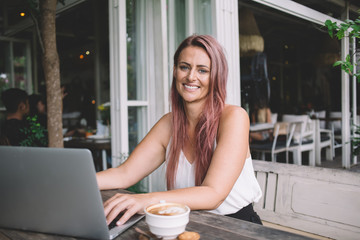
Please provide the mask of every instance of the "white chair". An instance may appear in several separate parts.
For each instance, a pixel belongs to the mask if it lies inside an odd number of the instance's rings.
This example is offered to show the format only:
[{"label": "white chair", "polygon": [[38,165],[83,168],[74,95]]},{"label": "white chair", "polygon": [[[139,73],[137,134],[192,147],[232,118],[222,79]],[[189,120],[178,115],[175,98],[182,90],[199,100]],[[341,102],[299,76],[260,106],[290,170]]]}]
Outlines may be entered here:
[{"label": "white chair", "polygon": [[302,152],[309,152],[309,166],[315,166],[315,122],[310,119],[308,115],[296,115],[284,114],[283,117],[283,122],[289,122],[296,123],[296,128],[294,134],[294,140],[289,149],[289,151],[293,153],[293,159],[294,163],[298,165],[302,165]]},{"label": "white chair", "polygon": [[[278,153],[285,152],[286,154],[286,161],[288,164],[288,150],[293,139],[293,137],[296,125],[292,123],[277,122],[276,124],[275,122],[273,134],[274,137],[272,141],[264,142],[254,142],[250,144],[250,148],[251,152],[257,152],[261,154],[260,160],[265,160],[265,154],[270,152],[271,156],[271,160],[272,162],[276,162],[276,158]],[[280,136],[284,136],[285,137],[280,137]]]},{"label": "white chair", "polygon": [[316,121],[315,125],[316,133],[316,141],[315,145],[316,150],[315,152],[316,158],[316,163],[317,165],[321,165],[321,152],[324,147],[326,150],[326,160],[333,160],[334,156],[334,150],[333,146],[334,142],[334,134],[332,130],[326,128],[326,110],[321,110],[323,111],[319,111],[315,112],[315,116],[321,120],[314,120]]},{"label": "white chair", "polygon": [[315,114],[316,118],[321,119],[323,120],[320,120],[320,128],[322,129],[326,129],[326,120],[325,122],[326,114],[326,110],[322,110],[320,111],[316,111]]},{"label": "white chair", "polygon": [[[336,148],[341,148],[342,146],[342,134],[341,132],[342,126],[341,120],[331,120],[330,123],[330,129],[332,130],[334,138],[333,139],[333,154],[335,157],[335,152]],[[335,118],[341,119],[342,117],[342,113],[340,112],[330,112],[329,117],[331,119],[337,119]]]},{"label": "white chair", "polygon": [[319,120],[313,120],[315,123],[315,157],[316,165],[321,165],[321,152],[324,147],[326,151],[326,160],[328,160],[332,161],[334,157],[333,143],[334,143],[333,131],[328,129],[322,129],[321,126],[321,121]]},{"label": "white chair", "polygon": [[278,114],[279,113],[271,113],[271,123],[274,124],[277,122]]}]

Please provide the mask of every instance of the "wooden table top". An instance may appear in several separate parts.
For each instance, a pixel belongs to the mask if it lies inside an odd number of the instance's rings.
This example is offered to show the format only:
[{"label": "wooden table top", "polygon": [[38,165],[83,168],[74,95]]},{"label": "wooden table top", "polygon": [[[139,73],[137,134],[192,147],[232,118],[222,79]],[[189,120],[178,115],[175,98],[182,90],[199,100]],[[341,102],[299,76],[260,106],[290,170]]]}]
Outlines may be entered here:
[{"label": "wooden table top", "polygon": [[250,127],[250,131],[253,132],[264,131],[269,130],[274,128],[274,124],[272,123],[254,123],[256,124],[251,124]]},{"label": "wooden table top", "polygon": [[73,138],[73,139],[65,141],[64,142],[64,147],[69,148],[86,148],[92,150],[107,150],[111,149],[111,139],[109,138],[98,138],[100,139],[92,138]]},{"label": "wooden table top", "polygon": [[[186,227],[186,231],[191,231],[198,232],[202,238],[199,239],[206,239],[213,240],[218,239],[231,240],[236,239],[240,240],[244,239],[275,239],[279,240],[286,239],[290,239],[294,240],[301,239],[311,239],[306,237],[283,231],[248,222],[224,216],[218,215],[204,211],[191,211],[190,216],[190,221]],[[0,228],[0,239],[12,240],[25,239],[67,240],[76,239],[78,238],[47,234]],[[115,239],[120,240],[139,239],[140,234],[136,232],[134,228],[137,227],[145,231],[149,231],[144,218]],[[121,190],[110,190],[101,192],[104,201],[115,194],[117,191],[121,192]]]}]

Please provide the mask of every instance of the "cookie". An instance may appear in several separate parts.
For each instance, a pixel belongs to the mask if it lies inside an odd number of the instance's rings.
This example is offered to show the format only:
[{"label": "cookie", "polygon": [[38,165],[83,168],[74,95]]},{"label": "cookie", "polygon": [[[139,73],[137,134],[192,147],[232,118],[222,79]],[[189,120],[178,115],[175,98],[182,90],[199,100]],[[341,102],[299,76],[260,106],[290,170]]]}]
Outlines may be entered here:
[{"label": "cookie", "polygon": [[185,230],[185,232],[181,234],[178,236],[178,240],[196,240],[200,239],[200,234],[196,232],[186,232]]}]

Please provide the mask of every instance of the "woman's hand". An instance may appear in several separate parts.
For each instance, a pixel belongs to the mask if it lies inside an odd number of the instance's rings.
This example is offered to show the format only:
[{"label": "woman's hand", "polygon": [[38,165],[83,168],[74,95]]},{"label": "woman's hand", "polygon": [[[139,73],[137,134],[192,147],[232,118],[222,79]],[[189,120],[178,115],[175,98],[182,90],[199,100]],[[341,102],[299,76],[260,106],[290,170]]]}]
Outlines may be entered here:
[{"label": "woman's hand", "polygon": [[116,224],[121,225],[125,223],[130,217],[137,213],[144,214],[144,208],[152,203],[156,203],[155,199],[149,196],[149,194],[122,194],[118,193],[109,199],[104,203],[104,209],[107,222],[108,226],[121,212],[124,212],[123,216],[119,220]]}]

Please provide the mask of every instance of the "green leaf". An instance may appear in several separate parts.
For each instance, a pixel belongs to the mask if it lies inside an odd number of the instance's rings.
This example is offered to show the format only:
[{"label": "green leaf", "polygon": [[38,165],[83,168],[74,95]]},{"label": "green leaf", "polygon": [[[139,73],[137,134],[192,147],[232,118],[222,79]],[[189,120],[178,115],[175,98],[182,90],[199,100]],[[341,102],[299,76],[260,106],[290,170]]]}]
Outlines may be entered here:
[{"label": "green leaf", "polygon": [[348,54],[346,57],[346,61],[349,62],[351,61],[351,56]]},{"label": "green leaf", "polygon": [[334,63],[333,66],[334,67],[342,64],[344,62],[342,61],[338,61]]},{"label": "green leaf", "polygon": [[334,23],[330,20],[326,20],[325,23],[325,25],[328,29],[328,33],[333,39],[334,33],[333,29],[334,30],[335,29],[334,24],[336,23]]},{"label": "green leaf", "polygon": [[345,35],[344,36],[344,31],[340,29],[337,33],[336,35],[339,40],[342,39]]}]

